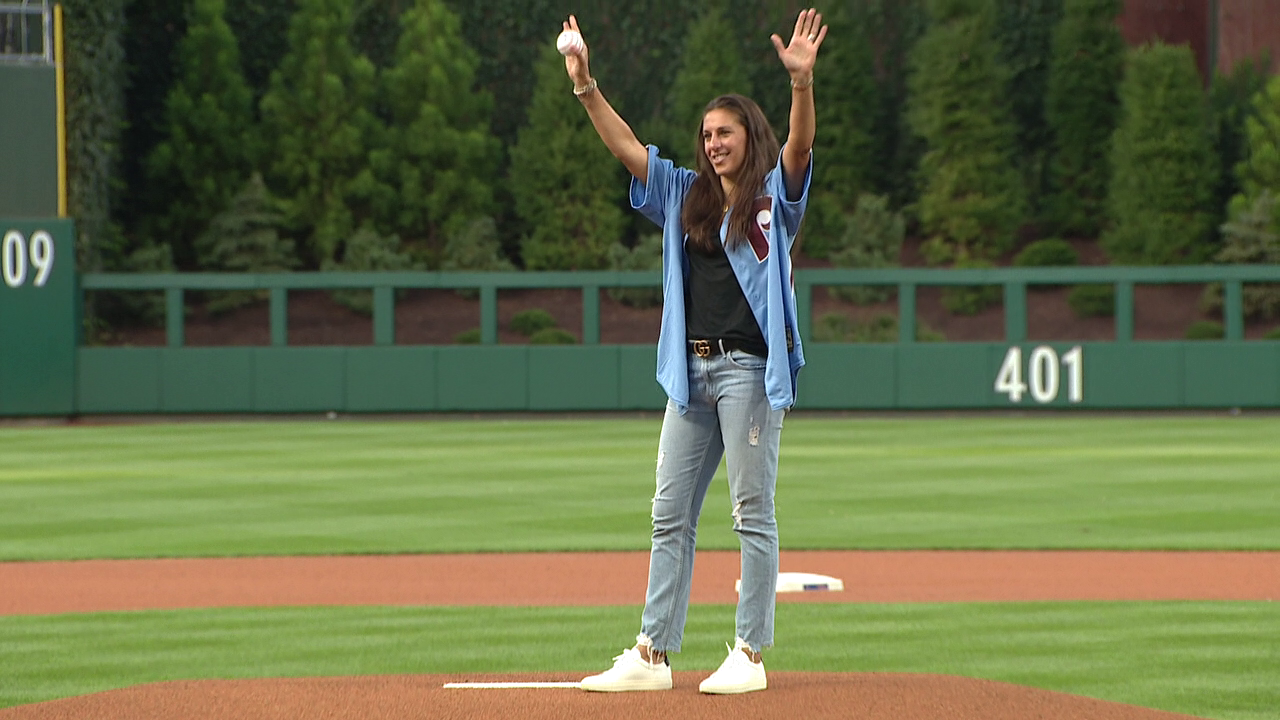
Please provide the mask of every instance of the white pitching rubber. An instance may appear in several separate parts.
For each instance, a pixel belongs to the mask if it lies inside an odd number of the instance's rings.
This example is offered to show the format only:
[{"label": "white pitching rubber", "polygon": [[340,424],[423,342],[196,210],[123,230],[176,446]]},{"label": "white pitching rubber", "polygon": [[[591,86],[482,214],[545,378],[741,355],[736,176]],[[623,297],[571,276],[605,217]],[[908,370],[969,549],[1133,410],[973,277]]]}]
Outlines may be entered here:
[{"label": "white pitching rubber", "polygon": [[548,688],[579,688],[579,682],[455,682],[443,684],[443,688],[448,689],[520,689],[535,688],[539,689]]}]

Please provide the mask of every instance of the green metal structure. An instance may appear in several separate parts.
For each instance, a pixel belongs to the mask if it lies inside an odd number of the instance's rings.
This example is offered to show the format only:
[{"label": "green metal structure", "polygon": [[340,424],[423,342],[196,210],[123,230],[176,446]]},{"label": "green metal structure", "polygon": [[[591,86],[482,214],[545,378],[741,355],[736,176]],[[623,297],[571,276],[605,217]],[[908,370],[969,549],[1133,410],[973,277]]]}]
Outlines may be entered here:
[{"label": "green metal structure", "polygon": [[[600,291],[610,287],[654,287],[661,281],[657,272],[491,273],[78,274],[72,269],[73,228],[68,221],[0,221],[4,234],[4,283],[0,290],[0,416],[63,415],[86,413],[219,413],[562,411],[661,410],[665,399],[655,380],[656,357],[653,345],[609,345],[600,343]],[[897,288],[899,333],[896,343],[805,343],[808,365],[802,373],[797,408],[840,410],[907,409],[1108,409],[1280,407],[1280,341],[1245,339],[1243,292],[1246,284],[1280,283],[1280,266],[1225,266],[846,270],[796,270],[795,281],[802,336],[810,339],[814,288],[842,285],[889,286]],[[1134,286],[1221,282],[1224,292],[1224,339],[1207,341],[1147,341],[1134,338]],[[1036,285],[1111,284],[1115,289],[1115,339],[1104,342],[1028,341],[1028,290]],[[920,287],[992,285],[1003,287],[1004,339],[997,342],[916,342],[916,306]],[[289,292],[339,288],[373,290],[373,344],[349,347],[305,347],[288,345]],[[185,341],[185,295],[194,290],[268,290],[271,344],[263,347],[189,347]],[[582,292],[581,346],[498,345],[498,294],[501,289],[572,288]],[[479,290],[482,340],[479,345],[402,345],[395,340],[396,291],[422,288]],[[85,293],[94,291],[160,291],[167,298],[165,347],[89,347],[77,339]]]}]

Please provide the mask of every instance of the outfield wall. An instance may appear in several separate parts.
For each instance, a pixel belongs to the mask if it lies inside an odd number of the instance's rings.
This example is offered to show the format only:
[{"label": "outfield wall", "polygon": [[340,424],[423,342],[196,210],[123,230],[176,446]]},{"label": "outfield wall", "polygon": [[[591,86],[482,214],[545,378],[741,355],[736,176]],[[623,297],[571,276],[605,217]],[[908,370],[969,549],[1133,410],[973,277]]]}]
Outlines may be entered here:
[{"label": "outfield wall", "polygon": [[[75,411],[85,413],[551,411],[661,410],[665,398],[654,380],[655,356],[652,346],[460,346],[244,348],[78,348]],[[801,374],[798,408],[831,410],[1072,408],[1093,409],[1280,407],[1280,342],[1145,342],[1064,344],[943,343],[905,347],[894,344],[811,344],[805,347],[809,364]],[[1021,363],[1021,380],[1010,376],[1010,388],[1025,385],[1023,392],[996,390],[996,381],[1012,356]]]},{"label": "outfield wall", "polygon": [[42,218],[58,216],[58,169],[56,68],[45,65],[12,65],[0,63],[0,150],[0,217]]},{"label": "outfield wall", "polygon": [[[68,221],[0,222],[4,235],[4,284],[0,286],[0,416],[153,413],[449,412],[661,410],[665,398],[654,380],[656,359],[653,345],[601,345],[599,296],[602,288],[656,286],[656,272],[530,273],[360,273],[76,275],[72,267],[74,229]],[[814,286],[887,285],[897,288],[901,327],[897,343],[808,343],[797,408],[830,410],[1076,408],[1083,409],[1280,408],[1280,341],[1245,340],[1242,299],[1245,283],[1280,282],[1280,266],[1207,266],[954,270],[798,270],[795,274],[802,337],[809,337]],[[1110,282],[1116,289],[1116,339],[1111,342],[1033,342],[1027,340],[1027,292],[1030,285]],[[1225,339],[1215,341],[1136,341],[1133,330],[1135,284],[1223,283]],[[915,324],[917,288],[938,285],[1000,285],[1004,292],[1005,342],[916,342]],[[332,288],[373,289],[373,346],[301,347],[287,345],[288,292]],[[498,345],[497,295],[500,288],[569,288],[583,292],[582,346]],[[395,338],[395,292],[415,288],[475,288],[481,299],[481,345],[398,345]],[[190,347],[185,344],[185,293],[191,290],[267,290],[272,345],[264,347]],[[136,290],[164,292],[166,309],[166,347],[88,347],[77,337],[85,291]]]}]

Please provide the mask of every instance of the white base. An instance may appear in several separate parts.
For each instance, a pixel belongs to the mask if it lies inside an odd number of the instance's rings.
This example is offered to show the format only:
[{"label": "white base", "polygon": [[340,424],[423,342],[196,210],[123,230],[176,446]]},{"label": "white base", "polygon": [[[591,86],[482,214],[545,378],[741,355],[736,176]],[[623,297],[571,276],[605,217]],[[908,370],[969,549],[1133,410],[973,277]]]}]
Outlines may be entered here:
[{"label": "white base", "polygon": [[[777,593],[820,591],[843,591],[844,587],[842,579],[814,573],[792,572],[783,572],[778,574]],[[741,578],[735,581],[735,592],[741,592]]]}]

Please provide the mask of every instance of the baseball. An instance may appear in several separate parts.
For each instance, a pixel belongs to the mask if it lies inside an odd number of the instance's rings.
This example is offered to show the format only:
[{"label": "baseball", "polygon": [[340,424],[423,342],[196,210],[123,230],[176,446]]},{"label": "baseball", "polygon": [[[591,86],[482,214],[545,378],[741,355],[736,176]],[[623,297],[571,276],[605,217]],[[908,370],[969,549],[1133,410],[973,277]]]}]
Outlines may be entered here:
[{"label": "baseball", "polygon": [[558,36],[557,43],[557,49],[563,55],[577,54],[581,52],[585,46],[583,39],[579,32],[572,30],[565,30]]}]

